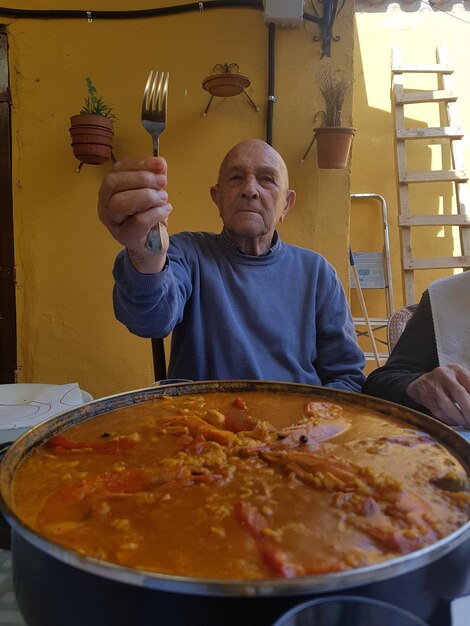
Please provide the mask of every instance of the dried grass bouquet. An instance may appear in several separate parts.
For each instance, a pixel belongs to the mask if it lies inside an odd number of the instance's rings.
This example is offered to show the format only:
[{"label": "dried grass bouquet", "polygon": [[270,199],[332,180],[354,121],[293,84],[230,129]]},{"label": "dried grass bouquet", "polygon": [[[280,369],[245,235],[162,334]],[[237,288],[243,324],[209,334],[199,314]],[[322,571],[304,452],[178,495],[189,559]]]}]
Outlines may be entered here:
[{"label": "dried grass bouquet", "polygon": [[334,71],[329,62],[322,65],[316,76],[316,82],[319,88],[325,103],[324,122],[324,126],[342,126],[342,111],[344,100],[351,88],[351,83],[342,77],[339,71]]}]

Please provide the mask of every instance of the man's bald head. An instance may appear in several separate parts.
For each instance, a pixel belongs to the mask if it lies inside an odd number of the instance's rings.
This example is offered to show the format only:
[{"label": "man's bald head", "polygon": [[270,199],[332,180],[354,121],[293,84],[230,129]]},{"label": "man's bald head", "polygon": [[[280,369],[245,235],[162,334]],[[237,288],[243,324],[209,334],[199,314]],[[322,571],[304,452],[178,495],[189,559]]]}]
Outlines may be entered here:
[{"label": "man's bald head", "polygon": [[247,139],[237,144],[228,151],[220,165],[218,179],[219,184],[227,168],[235,161],[243,159],[245,155],[259,154],[260,158],[263,157],[278,165],[286,190],[289,184],[287,167],[283,159],[275,149],[263,140],[255,139]]}]

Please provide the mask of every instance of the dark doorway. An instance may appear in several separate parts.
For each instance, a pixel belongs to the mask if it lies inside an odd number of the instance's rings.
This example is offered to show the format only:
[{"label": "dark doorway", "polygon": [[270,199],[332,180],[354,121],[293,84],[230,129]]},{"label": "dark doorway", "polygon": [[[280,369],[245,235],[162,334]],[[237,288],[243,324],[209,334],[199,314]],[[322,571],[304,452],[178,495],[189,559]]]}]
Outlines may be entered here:
[{"label": "dark doorway", "polygon": [[7,34],[5,28],[0,25],[0,383],[15,383],[17,363],[16,350],[16,314],[13,219],[11,149],[11,103],[9,81],[8,46]]}]

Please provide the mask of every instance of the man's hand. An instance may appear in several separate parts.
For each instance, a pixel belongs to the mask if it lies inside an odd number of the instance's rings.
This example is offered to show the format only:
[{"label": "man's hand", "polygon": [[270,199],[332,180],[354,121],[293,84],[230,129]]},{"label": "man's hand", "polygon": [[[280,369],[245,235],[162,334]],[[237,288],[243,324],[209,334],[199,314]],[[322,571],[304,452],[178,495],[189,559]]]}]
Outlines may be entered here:
[{"label": "man's hand", "polygon": [[470,428],[470,371],[464,367],[456,364],[438,367],[428,373],[422,375],[410,383],[406,390],[409,397],[416,402],[430,410],[433,416],[450,425]]},{"label": "man's hand", "polygon": [[[127,248],[132,263],[137,270],[143,273],[156,273],[163,269],[169,244],[167,229],[168,217],[172,209],[165,190],[167,183],[167,165],[165,160],[159,156],[139,159],[128,159],[116,163],[112,171],[104,179],[99,192],[98,211],[100,219],[116,240]],[[157,253],[150,252],[145,247],[149,231],[160,222],[161,226],[162,250]]]}]

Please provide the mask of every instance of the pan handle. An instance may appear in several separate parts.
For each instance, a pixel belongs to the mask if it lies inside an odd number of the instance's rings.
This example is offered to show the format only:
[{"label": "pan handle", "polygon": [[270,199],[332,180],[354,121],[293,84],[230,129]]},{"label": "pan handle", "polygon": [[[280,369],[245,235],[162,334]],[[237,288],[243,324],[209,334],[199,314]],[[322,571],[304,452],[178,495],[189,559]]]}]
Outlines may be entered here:
[{"label": "pan handle", "polygon": [[[0,549],[11,549],[11,532],[9,524],[0,511]],[[0,444],[0,463],[2,460],[4,455],[10,447],[14,442],[12,441],[8,441]]]},{"label": "pan handle", "polygon": [[10,447],[13,443],[13,441],[8,441],[0,444],[0,462],[6,452]]}]

